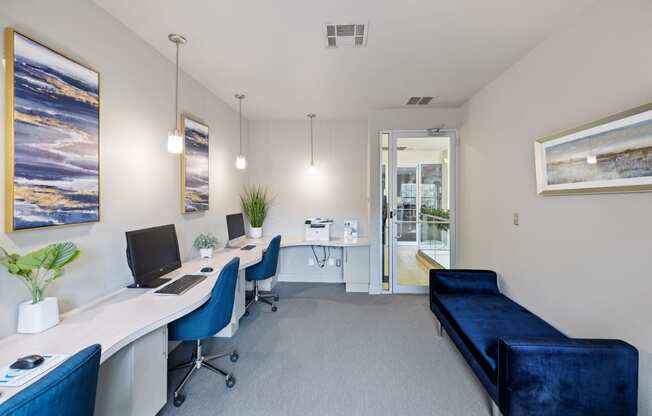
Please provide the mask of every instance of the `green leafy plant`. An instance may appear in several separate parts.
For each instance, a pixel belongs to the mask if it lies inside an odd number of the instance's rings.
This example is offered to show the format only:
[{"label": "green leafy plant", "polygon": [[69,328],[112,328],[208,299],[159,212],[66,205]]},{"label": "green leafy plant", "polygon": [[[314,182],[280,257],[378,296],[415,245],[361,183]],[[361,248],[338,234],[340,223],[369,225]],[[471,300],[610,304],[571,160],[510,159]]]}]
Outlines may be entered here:
[{"label": "green leafy plant", "polygon": [[9,254],[4,248],[0,248],[0,264],[6,267],[9,272],[17,277],[30,291],[32,298],[32,303],[37,303],[43,300],[45,291],[50,284],[59,278],[64,274],[64,267],[74,261],[81,254],[73,242],[64,242],[60,243],[52,244],[23,256],[16,254]]},{"label": "green leafy plant", "polygon": [[199,250],[202,249],[214,249],[218,244],[218,239],[212,234],[208,233],[206,234],[202,234],[198,235],[194,241],[194,247]]},{"label": "green leafy plant", "polygon": [[[422,207],[420,213],[433,216],[438,217],[439,220],[448,220],[450,217],[450,211],[448,210],[436,208],[430,208]],[[450,224],[448,223],[435,223],[436,228],[443,231],[448,231]]]},{"label": "green leafy plant", "polygon": [[251,227],[258,228],[262,226],[267,215],[271,202],[273,198],[269,197],[267,189],[264,187],[259,185],[249,187],[245,186],[243,192],[240,197],[243,211],[248,218],[251,224]]}]

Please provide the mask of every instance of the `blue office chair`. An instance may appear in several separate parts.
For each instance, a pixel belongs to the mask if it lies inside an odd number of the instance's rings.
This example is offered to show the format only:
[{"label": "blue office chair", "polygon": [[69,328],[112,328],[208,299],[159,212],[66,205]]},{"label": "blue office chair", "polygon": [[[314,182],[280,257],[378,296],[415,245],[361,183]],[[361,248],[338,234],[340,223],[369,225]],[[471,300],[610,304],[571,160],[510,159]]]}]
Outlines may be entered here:
[{"label": "blue office chair", "polygon": [[276,293],[272,292],[268,294],[260,294],[258,287],[258,282],[272,277],[276,274],[281,240],[281,236],[278,235],[271,240],[266,250],[264,251],[262,260],[258,264],[251,266],[246,269],[246,281],[254,281],[254,294],[252,300],[246,305],[247,309],[252,304],[259,301],[270,305],[272,312],[276,312],[277,308],[271,300],[278,301],[279,297]]},{"label": "blue office chair", "polygon": [[185,395],[180,393],[196,369],[204,367],[225,377],[227,387],[232,388],[236,382],[235,377],[214,366],[209,362],[215,359],[229,356],[231,361],[236,362],[239,357],[235,350],[211,356],[203,356],[201,340],[211,337],[219,332],[230,323],[233,309],[240,259],[236,257],[223,267],[212,290],[210,299],[201,307],[169,324],[168,329],[170,340],[185,341],[195,341],[196,345],[191,360],[172,369],[170,371],[191,367],[185,375],[175,390],[173,404],[177,407],[181,406],[185,400]]},{"label": "blue office chair", "polygon": [[37,381],[8,400],[0,406],[0,416],[92,416],[94,411],[101,350],[100,345],[92,345],[75,354]]}]

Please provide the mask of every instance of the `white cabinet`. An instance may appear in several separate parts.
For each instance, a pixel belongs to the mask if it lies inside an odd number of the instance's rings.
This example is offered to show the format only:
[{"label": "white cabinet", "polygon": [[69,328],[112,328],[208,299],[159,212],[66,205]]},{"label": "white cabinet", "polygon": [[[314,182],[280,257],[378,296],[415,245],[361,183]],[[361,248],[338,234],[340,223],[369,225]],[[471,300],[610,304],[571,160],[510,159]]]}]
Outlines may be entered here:
[{"label": "white cabinet", "polygon": [[343,262],[343,278],[345,282],[347,292],[361,292],[368,293],[369,289],[369,246],[350,246],[344,248],[343,253],[344,257]]},{"label": "white cabinet", "polygon": [[167,366],[168,344],[167,325],[145,335],[124,347],[101,365],[99,372],[99,377],[95,410],[95,415],[102,416],[122,415],[127,416],[153,416],[157,414],[167,401]]}]

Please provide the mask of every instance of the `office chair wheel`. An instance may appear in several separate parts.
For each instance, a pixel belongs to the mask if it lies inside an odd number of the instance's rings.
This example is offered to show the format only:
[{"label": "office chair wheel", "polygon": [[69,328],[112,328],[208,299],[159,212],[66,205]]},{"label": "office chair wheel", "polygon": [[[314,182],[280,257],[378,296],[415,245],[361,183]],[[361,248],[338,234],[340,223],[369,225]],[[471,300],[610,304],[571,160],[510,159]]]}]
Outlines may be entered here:
[{"label": "office chair wheel", "polygon": [[276,312],[277,311],[277,307],[276,306],[272,306],[271,310],[272,312]]},{"label": "office chair wheel", "polygon": [[228,388],[232,388],[234,387],[236,383],[236,379],[232,375],[228,375],[226,378],[226,385]]},{"label": "office chair wheel", "polygon": [[180,407],[184,402],[186,397],[184,396],[186,395],[179,394],[179,395],[175,397],[173,401],[173,405],[176,407]]},{"label": "office chair wheel", "polygon": [[234,352],[230,354],[230,361],[234,363],[238,361],[239,357],[238,353],[236,352]]},{"label": "office chair wheel", "polygon": [[279,296],[277,295],[275,296],[274,297],[274,301],[278,302],[279,300]]}]

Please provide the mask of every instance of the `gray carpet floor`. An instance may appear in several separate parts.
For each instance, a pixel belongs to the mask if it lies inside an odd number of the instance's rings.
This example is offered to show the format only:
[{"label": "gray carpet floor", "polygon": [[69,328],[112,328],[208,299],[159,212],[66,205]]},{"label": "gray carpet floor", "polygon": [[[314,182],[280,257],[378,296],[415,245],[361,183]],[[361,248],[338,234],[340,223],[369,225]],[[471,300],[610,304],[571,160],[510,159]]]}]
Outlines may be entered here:
[{"label": "gray carpet floor", "polygon": [[[429,310],[426,296],[346,294],[343,285],[327,284],[279,283],[276,288],[281,298],[278,304],[278,312],[272,313],[267,305],[255,304],[248,317],[241,319],[239,332],[231,339],[211,339],[206,344],[206,354],[212,354],[235,346],[241,359],[235,364],[226,359],[215,360],[218,367],[233,372],[237,379],[236,387],[228,389],[221,377],[204,368],[196,373],[185,387],[186,401],[180,408],[174,408],[171,399],[159,415],[295,416],[326,415],[408,415],[485,416],[490,414],[490,405],[485,392],[451,341],[445,336],[440,338],[436,334],[436,322]],[[171,353],[171,363],[184,362],[190,355],[190,345],[184,344]],[[171,373],[169,380],[170,394],[186,370]]]}]

